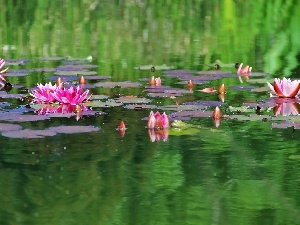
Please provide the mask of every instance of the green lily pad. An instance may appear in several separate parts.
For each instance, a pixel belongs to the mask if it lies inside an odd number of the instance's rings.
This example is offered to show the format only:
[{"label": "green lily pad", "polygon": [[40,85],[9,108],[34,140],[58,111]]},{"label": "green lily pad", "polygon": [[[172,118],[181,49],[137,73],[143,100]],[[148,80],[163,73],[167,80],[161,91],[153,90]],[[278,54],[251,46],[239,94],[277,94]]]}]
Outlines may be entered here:
[{"label": "green lily pad", "polygon": [[92,100],[100,100],[107,99],[110,97],[107,95],[92,95],[91,101]]},{"label": "green lily pad", "polygon": [[143,70],[152,70],[154,66],[154,70],[170,70],[175,68],[172,66],[168,66],[165,64],[161,65],[143,65],[136,67],[134,67],[134,69]]},{"label": "green lily pad", "polygon": [[240,112],[238,113],[242,112],[240,113],[251,112],[251,113],[255,112],[254,108],[252,108],[244,106],[236,107],[230,106],[227,108],[231,111],[229,112]]},{"label": "green lily pad", "polygon": [[125,81],[123,82],[101,82],[95,83],[96,88],[97,87],[110,88],[118,87],[127,88],[131,88],[138,87],[142,86],[142,84],[137,82]]},{"label": "green lily pad", "polygon": [[87,102],[83,104],[84,106],[97,107],[105,107],[105,108],[109,107],[113,107],[122,106],[123,104],[124,103],[116,102],[116,101],[112,99],[112,100],[107,101],[105,102],[99,101],[95,101]]},{"label": "green lily pad", "polygon": [[120,103],[126,104],[131,103],[131,104],[134,103],[149,103],[153,101],[150,99],[145,98],[133,97],[121,97],[113,100],[115,100],[115,102]]},{"label": "green lily pad", "polygon": [[84,76],[95,75],[98,73],[94,71],[79,70],[69,71],[59,70],[55,72],[54,75],[61,76],[71,76],[82,75]]},{"label": "green lily pad", "polygon": [[197,105],[166,105],[164,106],[159,106],[158,109],[166,111],[170,110],[171,111],[189,111],[202,110],[208,107]]},{"label": "green lily pad", "polygon": [[252,114],[248,116],[246,115],[230,115],[229,118],[232,119],[240,121],[264,121],[271,120],[272,117],[267,115],[260,115]]}]

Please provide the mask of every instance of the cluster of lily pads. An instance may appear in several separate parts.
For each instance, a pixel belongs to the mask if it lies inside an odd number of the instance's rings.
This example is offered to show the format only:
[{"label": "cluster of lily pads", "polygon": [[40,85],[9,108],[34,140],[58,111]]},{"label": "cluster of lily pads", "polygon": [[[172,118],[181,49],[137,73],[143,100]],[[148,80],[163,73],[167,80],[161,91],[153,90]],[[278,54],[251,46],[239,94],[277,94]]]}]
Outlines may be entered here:
[{"label": "cluster of lily pads", "polygon": [[[71,117],[75,115],[76,121],[85,116],[103,115],[103,112],[94,109],[122,106],[127,109],[149,109],[150,113],[148,117],[142,119],[147,121],[148,134],[151,141],[167,140],[170,126],[176,129],[185,129],[179,121],[186,121],[192,118],[203,117],[211,117],[216,127],[220,126],[222,119],[252,120],[282,120],[282,123],[273,123],[272,127],[282,128],[291,126],[300,127],[295,116],[299,114],[298,99],[300,84],[298,80],[276,78],[273,85],[267,82],[269,88],[262,87],[244,86],[228,87],[223,83],[216,90],[213,86],[200,89],[196,89],[197,85],[207,85],[211,81],[223,78],[237,77],[242,84],[244,80],[248,82],[255,81],[252,77],[265,76],[269,74],[252,72],[250,65],[235,64],[236,74],[220,70],[220,65],[216,64],[214,70],[206,71],[176,70],[165,65],[159,66],[140,66],[135,69],[155,71],[160,69],[164,71],[162,76],[179,79],[177,85],[183,85],[183,88],[164,86],[163,80],[159,77],[141,78],[140,82],[124,81],[120,82],[100,81],[110,79],[110,76],[101,76],[91,69],[98,67],[81,60],[70,60],[62,58],[52,60],[61,60],[66,64],[55,68],[40,68],[29,70],[12,70],[8,72],[8,68],[2,69],[6,62],[0,58],[0,79],[2,88],[10,83],[3,76],[24,76],[32,71],[54,73],[54,75],[46,78],[52,81],[44,84],[39,84],[34,88],[30,90],[28,95],[12,94],[0,91],[0,98],[20,98],[30,102],[23,109],[15,113],[0,113],[0,120],[19,122],[42,120],[54,117]],[[228,88],[232,90],[270,91],[270,98],[259,101],[245,103],[239,107],[228,106],[223,114],[219,107],[225,105],[225,97],[228,92]],[[90,94],[89,88],[95,87],[110,88],[118,87],[131,88],[142,88],[147,93],[146,97],[130,96],[121,96],[113,97],[96,93]],[[192,95],[196,91],[212,94],[217,93],[220,101],[197,101],[178,103],[176,99],[185,95]],[[173,98],[176,104],[159,106],[150,104],[153,98]],[[125,122],[121,121],[117,129],[123,138],[126,130]],[[9,136],[6,132],[12,132],[9,137],[25,137],[20,134],[6,128],[4,136]],[[260,112],[264,109],[268,109],[274,108],[274,115],[265,115]],[[11,64],[17,63],[22,64],[27,62],[7,61]],[[22,113],[34,110],[36,115]],[[287,119],[280,119],[280,115],[290,117]],[[13,88],[18,88],[18,84],[13,84]],[[49,136],[48,130],[44,136]],[[148,83],[144,87],[143,82]],[[167,116],[166,111],[171,112]],[[208,109],[214,107],[212,111]]]}]

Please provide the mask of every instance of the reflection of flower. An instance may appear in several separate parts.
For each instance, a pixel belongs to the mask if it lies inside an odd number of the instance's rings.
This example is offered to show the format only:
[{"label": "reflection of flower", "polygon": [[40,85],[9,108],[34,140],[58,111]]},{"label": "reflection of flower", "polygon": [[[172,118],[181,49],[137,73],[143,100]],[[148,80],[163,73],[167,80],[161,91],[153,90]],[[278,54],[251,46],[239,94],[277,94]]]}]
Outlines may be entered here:
[{"label": "reflection of flower", "polygon": [[155,142],[155,141],[157,142],[161,140],[166,141],[167,141],[168,137],[168,129],[162,129],[156,130],[158,129],[153,129],[149,128],[148,130],[148,134],[151,142]]},{"label": "reflection of flower", "polygon": [[273,111],[275,116],[281,115],[286,116],[294,115],[298,115],[300,111],[299,106],[299,104],[295,102],[286,102],[282,103],[278,103],[276,107],[274,107]]},{"label": "reflection of flower", "polygon": [[[44,85],[42,84],[37,84],[37,89],[32,91],[30,94],[35,99],[32,101],[39,103],[48,103],[46,104],[52,103],[56,100],[55,99],[52,95],[58,88],[58,86],[50,84],[52,83],[50,82]],[[59,87],[60,89],[60,86]]]},{"label": "reflection of flower", "polygon": [[51,93],[51,96],[56,100],[61,103],[67,104],[76,105],[83,102],[87,97],[89,90],[86,90],[86,91],[82,93],[82,88],[79,86],[75,87],[71,86],[70,88],[57,88],[55,92]]},{"label": "reflection of flower", "polygon": [[169,119],[167,115],[166,116],[165,112],[162,114],[158,113],[160,112],[153,113],[153,111],[151,111],[148,120],[148,125],[147,123],[148,128],[152,128],[161,129],[168,128],[169,126]]},{"label": "reflection of flower", "polygon": [[241,63],[238,68],[237,73],[238,74],[247,74],[251,73],[252,67],[251,67],[248,65],[244,67],[242,67],[243,65],[243,63]]},{"label": "reflection of flower", "polygon": [[78,105],[62,104],[58,105],[46,105],[42,108],[37,109],[36,112],[39,114],[37,115],[42,115],[54,113],[59,113],[63,114],[68,113],[79,113],[82,111],[86,111],[88,110],[87,107]]},{"label": "reflection of flower", "polygon": [[218,118],[221,118],[222,116],[222,114],[218,106],[217,105],[212,114],[212,118],[216,118],[214,119]]},{"label": "reflection of flower", "polygon": [[298,93],[300,89],[300,83],[297,79],[293,81],[284,77],[282,80],[278,78],[276,78],[274,79],[274,83],[273,87],[268,81],[267,83],[270,89],[272,94],[275,94],[280,97],[284,97],[291,98],[295,97]]}]

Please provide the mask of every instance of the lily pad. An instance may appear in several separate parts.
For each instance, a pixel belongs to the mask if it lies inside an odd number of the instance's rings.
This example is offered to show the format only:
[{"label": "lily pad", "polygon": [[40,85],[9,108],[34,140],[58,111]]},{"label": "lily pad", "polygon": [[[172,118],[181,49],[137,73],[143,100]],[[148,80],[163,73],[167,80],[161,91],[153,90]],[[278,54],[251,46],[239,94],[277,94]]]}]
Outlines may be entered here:
[{"label": "lily pad", "polygon": [[92,101],[95,100],[102,100],[107,99],[110,97],[107,95],[92,95],[91,99]]},{"label": "lily pad", "polygon": [[158,109],[166,111],[188,111],[201,110],[206,108],[205,106],[195,105],[166,105],[164,106],[159,106]]},{"label": "lily pad", "polygon": [[154,97],[165,98],[169,98],[183,96],[183,94],[179,93],[175,94],[169,93],[148,93],[147,96],[150,97]]},{"label": "lily pad", "polygon": [[60,61],[66,59],[66,57],[62,57],[54,56],[52,57],[40,57],[36,58],[37,60],[44,61]]},{"label": "lily pad", "polygon": [[59,70],[61,71],[56,71],[54,74],[54,75],[59,76],[69,76],[82,75],[84,76],[95,75],[98,73],[94,71],[81,70],[71,71],[63,71]]},{"label": "lily pad", "polygon": [[168,66],[165,64],[162,65],[143,65],[136,67],[134,67],[134,69],[143,70],[150,70],[154,67],[155,70],[169,70],[175,68],[171,66]]},{"label": "lily pad", "polygon": [[102,76],[98,75],[94,75],[96,76],[91,75],[90,76],[86,76],[85,79],[88,80],[100,80],[109,79],[112,77],[110,76],[106,76],[100,75]]},{"label": "lily pad", "polygon": [[229,86],[228,89],[231,90],[237,90],[241,91],[246,90],[251,90],[257,87],[253,86]]},{"label": "lily pad", "polygon": [[34,71],[39,72],[46,72],[51,73],[49,72],[54,72],[57,70],[54,68],[35,68]]},{"label": "lily pad", "polygon": [[34,115],[26,114],[14,113],[11,112],[7,113],[1,113],[0,116],[0,120],[5,121],[22,122],[26,122],[39,121],[49,119],[49,117],[42,115]]},{"label": "lily pad", "polygon": [[270,91],[270,88],[268,87],[261,87],[257,88],[254,88],[250,91],[255,92],[266,92]]},{"label": "lily pad", "polygon": [[15,130],[19,130],[23,128],[21,126],[17,124],[1,123],[0,124],[0,132],[11,131]]},{"label": "lily pad", "polygon": [[121,97],[113,100],[116,101],[114,102],[126,104],[127,103],[149,103],[153,101],[150,99],[145,98],[133,97]]},{"label": "lily pad", "polygon": [[51,127],[48,130],[59,133],[69,134],[80,133],[95,132],[100,130],[100,128],[93,126],[67,126],[61,125],[63,126]]},{"label": "lily pad", "polygon": [[140,104],[127,104],[129,105],[125,105],[124,108],[129,109],[139,110],[146,109],[156,109],[157,107],[156,105],[152,105]]},{"label": "lily pad", "polygon": [[116,102],[116,101],[112,99],[110,100],[109,100],[105,102],[99,101],[95,101],[87,102],[83,104],[84,106],[97,107],[105,107],[103,108],[112,107],[116,107],[121,106],[124,104],[120,102]]},{"label": "lily pad", "polygon": [[186,117],[193,117],[197,118],[201,117],[205,118],[208,117],[212,117],[212,113],[214,112],[210,111],[194,110],[192,111],[182,111],[174,112],[170,114],[169,113],[169,117],[174,119],[179,120],[179,118]]},{"label": "lily pad", "polygon": [[191,75],[196,73],[198,71],[192,70],[168,70],[170,71],[165,71],[163,72],[165,76],[172,76],[176,77],[184,75]]},{"label": "lily pad", "polygon": [[52,136],[56,135],[56,133],[55,131],[47,130],[39,130],[23,129],[25,130],[20,130],[10,131],[2,132],[2,135],[6,137],[13,138],[22,138],[26,139],[39,138],[43,138],[46,136]]},{"label": "lily pad", "polygon": [[99,82],[95,84],[96,87],[111,88],[118,87],[127,88],[131,88],[138,87],[142,86],[142,84],[137,82],[125,81],[123,82]]}]

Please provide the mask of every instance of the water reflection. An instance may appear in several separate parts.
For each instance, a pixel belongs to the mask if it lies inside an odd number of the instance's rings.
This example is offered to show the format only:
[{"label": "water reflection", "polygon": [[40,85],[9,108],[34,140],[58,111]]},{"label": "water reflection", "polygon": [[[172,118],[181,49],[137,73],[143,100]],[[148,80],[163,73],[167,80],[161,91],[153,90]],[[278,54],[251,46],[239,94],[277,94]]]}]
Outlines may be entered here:
[{"label": "water reflection", "polygon": [[282,103],[277,103],[277,106],[273,108],[274,115],[276,116],[280,115],[285,116],[298,115],[300,112],[300,110],[299,103],[295,102],[280,102]]},{"label": "water reflection", "polygon": [[168,139],[169,130],[167,128],[165,129],[155,129],[149,128],[148,130],[148,134],[151,142],[157,142],[161,140],[163,141],[167,141]]}]

